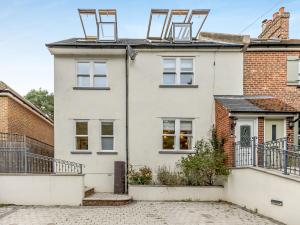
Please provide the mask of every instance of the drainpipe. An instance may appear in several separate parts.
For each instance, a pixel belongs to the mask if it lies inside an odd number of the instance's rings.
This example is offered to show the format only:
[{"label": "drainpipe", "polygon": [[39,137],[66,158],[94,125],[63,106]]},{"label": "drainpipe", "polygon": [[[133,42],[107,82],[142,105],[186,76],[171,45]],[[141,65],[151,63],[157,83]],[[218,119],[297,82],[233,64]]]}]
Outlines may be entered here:
[{"label": "drainpipe", "polygon": [[126,136],[126,141],[125,139],[126,145],[126,181],[126,191],[125,191],[128,195],[128,181],[129,159],[129,152],[128,148],[129,146],[128,124],[128,50],[129,46],[126,46],[125,66],[125,78],[126,82],[125,91],[126,92],[125,95],[126,100],[125,101],[126,106],[125,112],[126,110],[126,126],[125,124],[126,130],[125,129]]}]

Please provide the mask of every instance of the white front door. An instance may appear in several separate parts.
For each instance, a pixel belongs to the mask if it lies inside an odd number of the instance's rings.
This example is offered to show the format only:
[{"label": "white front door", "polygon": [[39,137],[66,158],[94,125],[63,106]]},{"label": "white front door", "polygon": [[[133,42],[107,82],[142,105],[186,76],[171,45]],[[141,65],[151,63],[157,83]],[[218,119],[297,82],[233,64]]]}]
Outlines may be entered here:
[{"label": "white front door", "polygon": [[253,159],[252,155],[253,151],[252,146],[252,140],[251,138],[257,135],[256,119],[247,119],[241,118],[237,120],[235,130],[235,141],[237,144],[235,148],[235,165],[238,166],[244,166],[251,165],[253,164],[252,159]]}]

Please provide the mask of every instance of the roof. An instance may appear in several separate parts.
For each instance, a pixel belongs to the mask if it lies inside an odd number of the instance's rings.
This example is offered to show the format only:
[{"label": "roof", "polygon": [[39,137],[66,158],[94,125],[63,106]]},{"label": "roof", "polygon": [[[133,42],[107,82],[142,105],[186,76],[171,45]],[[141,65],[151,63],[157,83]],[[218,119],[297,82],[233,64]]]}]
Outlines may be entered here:
[{"label": "roof", "polygon": [[147,39],[135,39],[121,38],[114,42],[100,42],[93,40],[88,40],[81,38],[72,38],[64,40],[47,44],[45,46],[52,48],[52,47],[77,48],[126,48],[129,44],[131,47],[150,48],[188,48],[211,47],[228,47],[233,48],[231,47],[239,48],[243,47],[243,44],[237,43],[226,43],[214,41],[197,40],[187,43],[170,42],[165,40],[157,41],[151,41]]},{"label": "roof", "polygon": [[0,97],[2,93],[8,93],[12,95],[16,98],[23,102],[25,104],[29,107],[34,111],[47,120],[52,124],[53,124],[53,122],[49,117],[33,104],[29,101],[19,94],[5,83],[4,82],[0,80]]},{"label": "roof", "polygon": [[216,97],[215,95],[215,100],[221,103],[229,112],[242,113],[297,113],[298,111],[294,108],[286,103],[278,99],[271,96],[231,96],[225,95],[221,96],[217,95]]},{"label": "roof", "polygon": [[300,45],[300,39],[266,39],[252,38],[249,46],[250,48],[253,47],[299,47]]}]

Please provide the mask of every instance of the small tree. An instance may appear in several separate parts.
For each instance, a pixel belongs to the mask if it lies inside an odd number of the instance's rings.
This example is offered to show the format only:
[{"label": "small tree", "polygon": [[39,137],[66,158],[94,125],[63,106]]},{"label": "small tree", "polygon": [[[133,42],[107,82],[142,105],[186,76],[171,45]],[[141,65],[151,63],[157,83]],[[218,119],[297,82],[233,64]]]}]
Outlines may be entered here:
[{"label": "small tree", "polygon": [[224,154],[222,140],[220,141],[218,140],[214,130],[213,129],[211,139],[207,141],[202,139],[203,140],[198,141],[195,147],[197,153],[182,158],[178,165],[181,169],[188,185],[213,185],[217,175],[223,175],[228,176],[230,171],[229,170],[225,163],[226,155]]},{"label": "small tree", "polygon": [[38,90],[34,90],[34,89],[28,92],[25,96],[26,99],[28,100],[38,108],[50,118],[53,120],[54,118],[54,97],[53,93],[50,93],[46,90],[42,90],[40,87]]}]

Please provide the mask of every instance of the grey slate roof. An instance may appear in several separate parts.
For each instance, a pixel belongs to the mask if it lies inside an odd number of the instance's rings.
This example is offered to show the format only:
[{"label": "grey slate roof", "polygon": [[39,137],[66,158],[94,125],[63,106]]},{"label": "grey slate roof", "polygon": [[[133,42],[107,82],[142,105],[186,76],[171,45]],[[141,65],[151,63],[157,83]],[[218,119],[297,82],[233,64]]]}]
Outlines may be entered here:
[{"label": "grey slate roof", "polygon": [[128,44],[132,47],[151,48],[162,48],[166,47],[171,48],[175,48],[182,47],[186,48],[209,47],[228,47],[233,48],[231,47],[239,48],[243,47],[243,44],[239,44],[225,43],[210,41],[194,41],[190,43],[174,43],[167,41],[150,41],[147,39],[129,39],[121,38],[114,42],[99,42],[92,40],[86,40],[82,38],[71,38],[64,40],[47,44],[45,45],[48,47],[67,47],[71,48],[75,47],[86,48],[125,48]]},{"label": "grey slate roof", "polygon": [[222,95],[224,96],[215,95],[215,100],[222,104],[229,112],[250,113],[297,113],[297,110],[291,106],[284,102],[278,99],[271,96],[238,96]]}]

